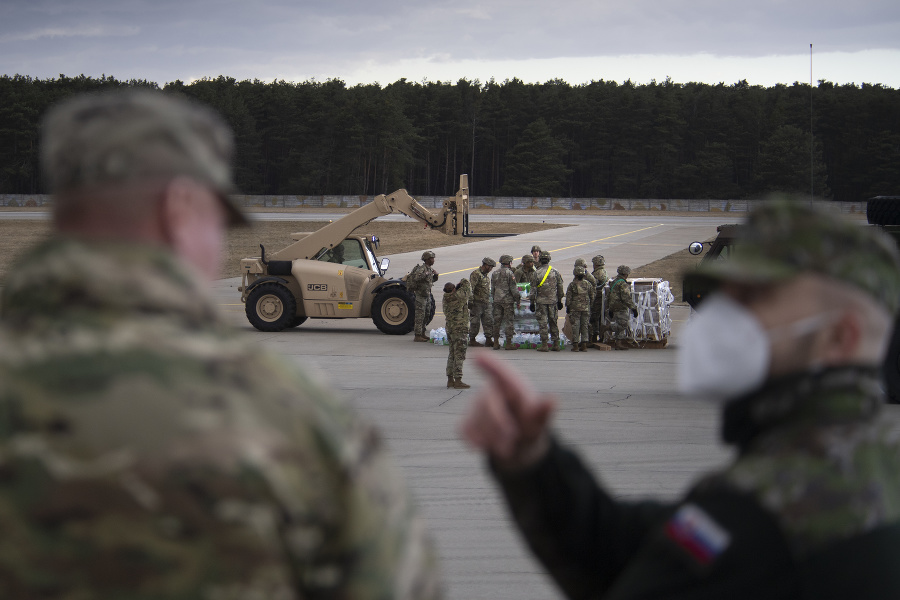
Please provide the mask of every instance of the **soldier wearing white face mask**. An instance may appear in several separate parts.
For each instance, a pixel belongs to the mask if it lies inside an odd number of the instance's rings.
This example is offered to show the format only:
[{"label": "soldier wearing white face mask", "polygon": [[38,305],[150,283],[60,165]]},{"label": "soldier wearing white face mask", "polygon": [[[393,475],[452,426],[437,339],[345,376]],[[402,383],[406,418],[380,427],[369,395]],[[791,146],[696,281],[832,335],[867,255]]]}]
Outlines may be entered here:
[{"label": "soldier wearing white face mask", "polygon": [[491,386],[479,394],[462,428],[466,440],[489,456],[492,470],[529,545],[570,598],[681,598],[769,598],[900,598],[900,576],[893,562],[900,553],[900,441],[883,417],[880,371],[900,296],[900,255],[892,240],[875,231],[801,206],[772,203],[750,214],[739,249],[730,261],[713,263],[694,275],[721,286],[717,294],[707,299],[679,336],[678,386],[683,393],[722,404],[722,437],[739,451],[732,464],[703,478],[682,500],[673,503],[619,502],[599,486],[574,453],[560,445],[547,430],[554,403],[511,375],[510,369],[484,356]]}]

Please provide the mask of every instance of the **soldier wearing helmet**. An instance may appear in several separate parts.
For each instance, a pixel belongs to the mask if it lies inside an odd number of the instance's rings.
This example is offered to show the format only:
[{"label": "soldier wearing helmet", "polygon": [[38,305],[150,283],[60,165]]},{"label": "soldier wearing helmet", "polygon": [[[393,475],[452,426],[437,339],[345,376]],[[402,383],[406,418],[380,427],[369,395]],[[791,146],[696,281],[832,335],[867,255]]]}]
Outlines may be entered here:
[{"label": "soldier wearing helmet", "polygon": [[602,312],[603,290],[609,279],[606,271],[604,267],[605,263],[605,258],[601,255],[597,255],[592,258],[592,262],[594,269],[592,275],[596,282],[596,291],[591,309],[590,324],[590,342],[596,342],[602,340]]},{"label": "soldier wearing helmet", "polygon": [[[537,349],[543,352],[560,350],[559,345],[558,312],[563,306],[564,289],[562,277],[557,270],[553,269],[550,264],[550,253],[546,251],[539,252],[541,266],[534,274],[529,298],[530,302],[529,309],[535,312],[539,325],[541,344]],[[553,341],[548,348],[548,336]]]},{"label": "soldier wearing helmet", "polygon": [[433,268],[435,260],[435,253],[429,249],[422,254],[422,263],[414,267],[407,277],[407,289],[415,294],[415,309],[414,342],[428,342],[428,337],[424,334],[427,323],[432,301],[431,289],[434,282],[438,280],[438,274]]},{"label": "soldier wearing helmet", "polygon": [[565,303],[566,312],[571,326],[572,334],[572,351],[587,351],[587,343],[589,332],[589,315],[595,292],[595,285],[588,281],[586,277],[586,270],[584,266],[576,264],[573,271],[574,279],[567,288]]},{"label": "soldier wearing helmet", "polygon": [[534,260],[536,268],[540,263],[540,255],[542,251],[540,246],[534,244],[531,249],[531,254]]},{"label": "soldier wearing helmet", "polygon": [[587,264],[584,258],[579,257],[575,260],[574,267],[581,267],[585,270],[584,276],[584,280],[596,287],[597,283],[591,272],[587,268]]},{"label": "soldier wearing helmet", "polygon": [[501,268],[492,275],[494,336],[493,347],[496,351],[500,349],[499,336],[502,329],[505,334],[505,350],[516,350],[512,340],[514,333],[514,311],[521,301],[511,264],[514,258],[510,255],[505,254],[500,257]]},{"label": "soldier wearing helmet", "polygon": [[531,254],[527,254],[522,257],[522,263],[515,271],[516,283],[530,283],[535,270],[535,259]]},{"label": "soldier wearing helmet", "polygon": [[491,257],[484,257],[480,267],[472,271],[469,277],[472,298],[469,304],[470,317],[469,334],[469,346],[479,347],[483,345],[475,340],[481,326],[483,327],[486,339],[484,346],[494,344],[491,338],[494,329],[492,315],[492,310],[490,298],[491,292],[491,282],[488,275],[497,264]]},{"label": "soldier wearing helmet", "polygon": [[632,297],[632,288],[627,279],[631,272],[630,266],[620,265],[617,269],[617,276],[610,285],[607,309],[610,320],[610,330],[611,338],[614,342],[614,348],[618,350],[626,350],[630,347],[627,341],[629,328],[630,316],[637,316],[637,306]]}]

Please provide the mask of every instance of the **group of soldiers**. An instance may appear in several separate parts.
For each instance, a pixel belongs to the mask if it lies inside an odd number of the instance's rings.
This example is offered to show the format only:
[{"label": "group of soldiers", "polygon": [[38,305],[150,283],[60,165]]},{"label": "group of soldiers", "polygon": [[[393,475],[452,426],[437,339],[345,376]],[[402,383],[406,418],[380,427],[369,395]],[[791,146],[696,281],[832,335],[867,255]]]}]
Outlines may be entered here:
[{"label": "group of soldiers", "polygon": [[[513,342],[515,309],[522,305],[518,284],[529,283],[529,311],[534,312],[538,323],[541,343],[536,350],[544,352],[561,350],[558,311],[564,308],[571,323],[573,352],[586,352],[588,344],[601,341],[602,288],[610,282],[610,290],[607,306],[610,321],[607,336],[615,349],[626,350],[630,346],[627,336],[630,315],[637,316],[637,310],[627,279],[632,269],[624,265],[618,267],[615,278],[610,281],[602,254],[592,258],[593,271],[588,271],[584,258],[576,259],[573,271],[574,278],[565,289],[562,274],[550,265],[550,253],[535,245],[514,269],[512,255],[504,254],[499,258],[500,268],[494,259],[485,256],[481,265],[458,283],[445,283],[443,303],[448,340],[450,345],[447,369],[447,386],[462,389],[470,387],[461,380],[466,348],[487,346],[497,350],[501,349],[500,334],[505,333],[504,350],[517,350]],[[413,269],[407,278],[407,288],[415,294],[415,342],[425,342],[429,340],[425,333],[426,315],[430,307],[430,291],[439,274],[434,270],[435,253],[429,250],[423,253],[422,262]],[[478,342],[476,337],[482,328],[485,335],[485,344]]]}]

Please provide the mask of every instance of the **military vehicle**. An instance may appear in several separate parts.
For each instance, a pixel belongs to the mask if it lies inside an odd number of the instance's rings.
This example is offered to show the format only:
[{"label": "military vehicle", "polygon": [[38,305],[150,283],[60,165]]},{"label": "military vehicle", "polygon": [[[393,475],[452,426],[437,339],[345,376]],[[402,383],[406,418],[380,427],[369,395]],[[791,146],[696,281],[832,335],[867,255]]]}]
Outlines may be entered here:
[{"label": "military vehicle", "polygon": [[[408,333],[414,328],[414,296],[407,290],[405,278],[386,279],[389,259],[378,261],[375,254],[379,243],[378,237],[353,234],[356,229],[379,217],[393,213],[401,213],[447,235],[473,235],[468,233],[468,178],[464,173],[460,178],[460,187],[455,196],[445,199],[440,210],[429,210],[402,189],[387,195],[379,195],[371,202],[314,232],[292,233],[293,243],[279,251],[270,253],[260,244],[261,256],[241,259],[242,284],[239,288],[249,322],[260,331],[273,332],[298,326],[310,318],[371,318],[378,329],[387,334],[400,335]],[[434,316],[434,302],[432,298],[427,323]]]},{"label": "military vehicle", "polygon": [[[713,241],[707,244],[696,241],[690,244],[689,251],[692,255],[698,255],[702,253],[706,244],[708,249],[705,255],[700,259],[700,264],[710,261],[719,260],[727,260],[731,253],[737,237],[737,233],[740,225],[736,224],[725,224],[717,227],[717,236]],[[684,280],[682,290],[682,300],[690,305],[694,310],[710,290],[701,284],[690,280]]]}]

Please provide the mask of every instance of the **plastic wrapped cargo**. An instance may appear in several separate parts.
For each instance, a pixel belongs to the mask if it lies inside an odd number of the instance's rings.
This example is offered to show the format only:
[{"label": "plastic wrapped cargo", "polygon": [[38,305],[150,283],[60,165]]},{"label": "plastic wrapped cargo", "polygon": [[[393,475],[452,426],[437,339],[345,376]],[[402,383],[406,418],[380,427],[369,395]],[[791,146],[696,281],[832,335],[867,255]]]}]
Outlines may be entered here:
[{"label": "plastic wrapped cargo", "polygon": [[[671,330],[672,321],[669,308],[675,299],[671,291],[669,282],[658,278],[636,278],[625,280],[631,287],[632,298],[638,308],[636,317],[630,316],[628,334],[631,339],[641,345],[657,345],[664,347],[667,343]],[[608,331],[611,319],[607,313],[607,304],[609,292],[609,282],[603,289],[602,318],[601,325],[604,331]]]}]

